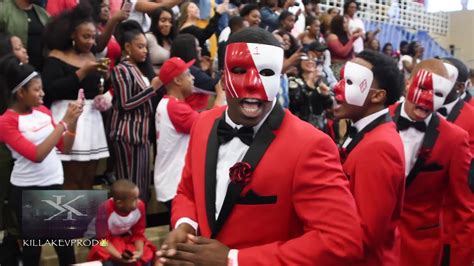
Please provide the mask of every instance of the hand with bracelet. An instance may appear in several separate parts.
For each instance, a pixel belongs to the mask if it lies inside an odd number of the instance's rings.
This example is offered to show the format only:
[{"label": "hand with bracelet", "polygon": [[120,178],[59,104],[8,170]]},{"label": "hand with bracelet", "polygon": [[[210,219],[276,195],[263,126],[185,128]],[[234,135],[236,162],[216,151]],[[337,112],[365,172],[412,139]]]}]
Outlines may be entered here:
[{"label": "hand with bracelet", "polygon": [[66,113],[63,118],[59,123],[60,124],[64,127],[64,132],[65,130],[66,134],[74,137],[76,129],[77,121],[83,110],[83,104],[79,104],[78,102],[70,102],[68,106]]}]

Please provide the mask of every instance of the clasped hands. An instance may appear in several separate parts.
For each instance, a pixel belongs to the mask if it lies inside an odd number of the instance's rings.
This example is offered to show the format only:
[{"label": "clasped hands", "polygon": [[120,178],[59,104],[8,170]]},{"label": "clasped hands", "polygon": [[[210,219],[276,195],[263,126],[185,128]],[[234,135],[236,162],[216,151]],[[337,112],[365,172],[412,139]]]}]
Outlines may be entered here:
[{"label": "clasped hands", "polygon": [[184,266],[199,265],[205,265],[226,266],[228,262],[227,258],[230,248],[224,245],[215,239],[211,239],[200,236],[196,236],[191,233],[195,231],[187,224],[183,224],[169,233],[160,249],[156,254],[158,259],[157,260],[155,266],[180,265]]}]

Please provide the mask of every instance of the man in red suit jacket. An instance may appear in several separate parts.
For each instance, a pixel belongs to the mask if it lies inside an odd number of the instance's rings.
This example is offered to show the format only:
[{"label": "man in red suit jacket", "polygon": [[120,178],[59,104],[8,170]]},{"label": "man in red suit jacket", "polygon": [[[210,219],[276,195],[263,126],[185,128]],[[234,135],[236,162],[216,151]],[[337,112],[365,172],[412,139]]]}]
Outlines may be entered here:
[{"label": "man in red suit jacket", "polygon": [[158,255],[160,264],[187,263],[206,265],[347,265],[348,261],[362,257],[362,231],[355,204],[340,164],[336,146],[328,136],[281,108],[276,99],[283,59],[283,50],[269,31],[252,27],[230,36],[226,50],[224,76],[228,106],[203,113],[193,127],[181,182],[173,202],[172,223],[175,229],[167,237]]},{"label": "man in red suit jacket", "polygon": [[443,115],[449,122],[453,123],[468,132],[471,154],[474,154],[474,107],[461,99],[461,94],[465,89],[465,85],[469,79],[469,71],[466,65],[461,61],[455,58],[444,58],[443,60],[449,76],[453,79],[454,85],[441,108],[437,110],[439,114]]},{"label": "man in red suit jacket", "polygon": [[439,109],[444,102],[453,84],[448,78],[447,70],[441,61],[433,59],[423,61],[414,68],[412,77],[409,81],[409,87],[406,100],[402,103],[391,107],[391,113],[396,123],[404,145],[406,169],[406,186],[402,217],[400,225],[401,241],[401,265],[408,266],[425,266],[440,265],[442,252],[443,236],[443,225],[442,216],[444,206],[443,202],[447,200],[453,203],[452,209],[448,210],[458,220],[458,226],[452,230],[451,254],[449,265],[464,266],[471,266],[470,248],[473,231],[472,215],[473,211],[469,199],[472,195],[468,185],[468,175],[471,159],[469,148],[468,135],[464,130],[448,122],[433,111]]},{"label": "man in red suit jacket", "polygon": [[[443,60],[449,76],[454,85],[447,97],[443,106],[437,110],[439,114],[443,115],[447,120],[465,130],[469,135],[469,139],[471,154],[472,156],[474,153],[474,107],[470,105],[462,99],[460,98],[462,90],[463,92],[469,78],[469,71],[466,65],[456,58],[444,58]],[[454,197],[448,197],[444,204],[444,210],[443,215],[445,244],[443,250],[442,265],[449,265],[450,257],[451,242],[454,237],[452,233],[453,229],[462,225],[457,224],[458,220],[451,215],[454,213],[447,211],[454,207],[454,202],[448,201]],[[474,192],[474,174],[470,171],[469,179],[469,183],[472,191]],[[471,245],[471,256],[474,256],[474,241]],[[472,207],[474,204],[474,197],[470,197]],[[471,159],[471,169],[473,164]],[[471,218],[474,219],[474,214]]]},{"label": "man in red suit jacket", "polygon": [[468,79],[463,85],[459,84],[458,87],[460,91],[461,96],[460,96],[463,100],[465,102],[472,106],[474,106],[474,100],[469,90],[473,85],[474,75],[473,76],[474,72],[473,69],[469,69],[468,72]]},{"label": "man in red suit jacket", "polygon": [[354,123],[348,131],[349,135],[342,147],[343,168],[350,182],[350,188],[355,200],[361,219],[364,232],[364,259],[349,265],[380,266],[400,266],[400,238],[398,228],[398,224],[401,215],[405,184],[405,159],[402,141],[389,114],[387,106],[394,103],[400,98],[404,85],[403,78],[392,59],[382,54],[370,51],[363,51],[345,65],[342,78],[335,90],[337,105],[334,110],[334,115],[339,119],[349,119]]},{"label": "man in red suit jacket", "polygon": [[474,105],[474,100],[470,92],[467,89],[469,88],[466,88],[465,92],[463,93],[461,97],[464,101],[472,106]]}]

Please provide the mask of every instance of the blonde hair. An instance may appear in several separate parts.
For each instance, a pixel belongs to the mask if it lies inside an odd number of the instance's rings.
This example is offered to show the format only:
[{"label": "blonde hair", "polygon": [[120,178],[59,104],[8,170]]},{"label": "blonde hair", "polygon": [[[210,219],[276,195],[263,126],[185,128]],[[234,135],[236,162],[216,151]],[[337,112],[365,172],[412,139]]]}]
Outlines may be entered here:
[{"label": "blonde hair", "polygon": [[190,4],[194,2],[188,1],[186,2],[184,2],[180,7],[180,15],[177,22],[177,28],[179,32],[181,29],[181,28],[188,19],[188,11],[187,11]]},{"label": "blonde hair", "polygon": [[326,13],[323,13],[319,18],[319,20],[321,24],[321,32],[326,38],[330,31],[330,25],[333,17],[330,15]]}]

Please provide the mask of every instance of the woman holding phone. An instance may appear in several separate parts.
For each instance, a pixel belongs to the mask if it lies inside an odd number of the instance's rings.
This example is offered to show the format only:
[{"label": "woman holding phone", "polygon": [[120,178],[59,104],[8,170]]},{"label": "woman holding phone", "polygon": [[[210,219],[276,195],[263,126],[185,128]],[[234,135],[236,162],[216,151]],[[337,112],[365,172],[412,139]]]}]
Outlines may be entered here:
[{"label": "woman holding phone", "polygon": [[191,2],[186,2],[181,5],[180,10],[180,16],[177,23],[178,30],[180,34],[189,33],[196,37],[202,50],[202,55],[209,56],[210,54],[205,43],[213,34],[217,32],[218,26],[218,22],[223,13],[227,12],[229,8],[228,9],[229,0],[224,0],[222,4],[217,5],[214,15],[209,21],[207,25],[204,29],[199,28],[196,24],[200,17],[200,12],[199,8],[195,3]]},{"label": "woman holding phone", "polygon": [[74,9],[66,12],[55,18],[47,26],[46,34],[48,47],[51,51],[45,62],[43,77],[46,92],[45,103],[51,106],[52,113],[55,121],[59,121],[64,114],[69,103],[76,98],[80,89],[84,89],[85,99],[84,113],[78,121],[76,137],[76,141],[69,154],[59,154],[63,162],[65,181],[63,186],[67,189],[91,189],[93,184],[99,159],[108,157],[109,154],[101,112],[94,107],[94,98],[100,94],[100,80],[108,71],[107,60],[97,61],[92,51],[95,43],[96,29],[94,22],[91,16],[91,9],[81,4]]},{"label": "woman holding phone", "polygon": [[[9,204],[17,217],[21,229],[22,192],[29,190],[54,190],[61,189],[64,180],[62,163],[56,152],[58,149],[67,154],[71,149],[75,140],[77,119],[82,114],[83,106],[80,102],[74,101],[68,103],[65,113],[57,123],[53,122],[51,112],[43,104],[44,93],[40,75],[29,64],[21,64],[13,54],[2,58],[0,62],[0,89],[7,93],[10,100],[10,104],[4,114],[0,116],[0,141],[6,144],[15,160],[10,180],[10,195]],[[41,246],[23,246],[22,251],[23,265],[39,265]],[[69,265],[75,262],[74,248],[70,246],[65,247],[55,246],[59,261],[58,265]]]},{"label": "woman holding phone", "polygon": [[150,139],[151,128],[150,123],[155,115],[152,103],[152,99],[157,93],[162,84],[157,76],[150,80],[146,76],[143,63],[147,56],[147,41],[145,35],[137,21],[130,20],[121,24],[118,30],[117,37],[123,53],[122,61],[114,67],[111,78],[114,89],[114,97],[112,101],[112,111],[111,126],[109,136],[113,145],[116,164],[116,174],[119,179],[128,179],[138,186],[140,193],[140,199],[147,202],[152,176],[151,167],[152,153],[152,143]]},{"label": "woman holding phone", "polygon": [[332,106],[332,100],[330,96],[330,89],[323,79],[322,66],[323,62],[318,60],[314,53],[309,52],[300,57],[299,65],[297,65],[298,75],[289,78],[289,96],[290,100],[289,107],[290,111],[301,119],[308,122],[319,129],[324,129],[324,110]]},{"label": "woman holding phone", "polygon": [[[110,8],[111,4],[110,0],[89,0],[92,8],[92,17],[96,25],[97,32],[100,34],[97,38],[100,45],[98,45],[96,53],[96,58],[99,59],[106,57],[110,59],[111,63],[109,67],[112,69],[118,59],[119,60],[121,53],[120,47],[114,36],[112,34],[115,30],[116,25],[125,20],[130,16],[130,10],[124,3],[124,7],[113,15],[111,15]],[[105,41],[107,43],[100,43]]]}]

